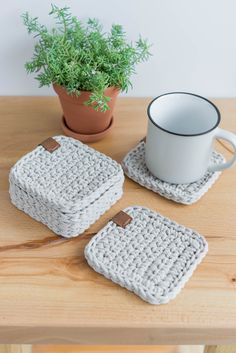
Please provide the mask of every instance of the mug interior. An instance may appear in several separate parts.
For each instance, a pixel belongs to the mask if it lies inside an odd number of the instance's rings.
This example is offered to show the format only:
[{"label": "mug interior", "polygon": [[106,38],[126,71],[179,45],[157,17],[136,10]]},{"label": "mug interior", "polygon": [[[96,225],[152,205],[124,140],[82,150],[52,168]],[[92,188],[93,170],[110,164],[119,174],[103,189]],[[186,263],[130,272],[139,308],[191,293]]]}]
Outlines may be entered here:
[{"label": "mug interior", "polygon": [[149,104],[148,111],[148,115],[151,121],[158,127],[167,132],[178,135],[189,136],[201,135],[211,131],[219,125],[220,119],[220,113],[217,107],[211,102],[205,98],[194,94],[182,92],[174,92],[172,93],[165,94],[156,98]]}]

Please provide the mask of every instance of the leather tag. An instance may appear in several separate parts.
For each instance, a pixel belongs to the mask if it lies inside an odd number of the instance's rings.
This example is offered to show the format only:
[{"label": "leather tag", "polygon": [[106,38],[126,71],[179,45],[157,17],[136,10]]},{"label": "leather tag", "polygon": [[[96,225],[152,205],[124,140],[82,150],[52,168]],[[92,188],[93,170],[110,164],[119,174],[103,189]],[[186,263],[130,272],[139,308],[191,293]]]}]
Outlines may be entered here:
[{"label": "leather tag", "polygon": [[124,228],[131,222],[132,218],[132,217],[128,215],[128,214],[123,211],[121,211],[117,213],[112,219],[112,221],[118,225],[119,226],[123,228]]},{"label": "leather tag", "polygon": [[51,137],[48,138],[39,144],[45,148],[45,150],[46,150],[51,153],[55,151],[56,149],[60,147],[60,144],[55,140]]}]

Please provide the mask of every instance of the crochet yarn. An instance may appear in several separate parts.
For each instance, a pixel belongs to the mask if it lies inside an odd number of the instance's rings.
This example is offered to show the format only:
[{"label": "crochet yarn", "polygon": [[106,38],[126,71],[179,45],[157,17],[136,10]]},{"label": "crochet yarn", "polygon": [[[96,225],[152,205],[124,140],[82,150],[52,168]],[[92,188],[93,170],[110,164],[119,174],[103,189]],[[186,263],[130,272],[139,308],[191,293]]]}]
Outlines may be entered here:
[{"label": "crochet yarn", "polygon": [[[141,141],[139,144],[126,155],[122,162],[122,164],[125,174],[130,178],[141,185],[157,193],[166,198],[174,201],[180,203],[188,205],[193,203],[197,201],[205,194],[218,178],[221,172],[216,172],[212,173],[208,172],[199,180],[195,182],[187,184],[173,184],[165,182],[152,175],[148,169],[145,162],[145,142]],[[223,156],[219,153],[213,151],[211,159],[211,163],[220,163],[224,160]]]},{"label": "crochet yarn", "polygon": [[144,300],[152,304],[162,304],[166,303],[175,297],[179,293],[207,252],[208,246],[205,238],[193,230],[185,227],[147,208],[139,206],[133,206],[122,210],[132,217],[132,220],[124,229],[111,220],[88,244],[85,249],[85,256],[89,264],[93,269],[107,278],[133,292]]},{"label": "crochet yarn", "polygon": [[79,235],[93,223],[122,196],[124,177],[122,169],[120,165],[109,157],[91,148],[75,139],[63,136],[53,137],[61,146],[52,153],[48,152],[41,145],[23,157],[15,164],[11,170],[9,178],[10,186],[10,197],[13,204],[36,220],[41,222],[46,225],[57,234],[67,237]]}]

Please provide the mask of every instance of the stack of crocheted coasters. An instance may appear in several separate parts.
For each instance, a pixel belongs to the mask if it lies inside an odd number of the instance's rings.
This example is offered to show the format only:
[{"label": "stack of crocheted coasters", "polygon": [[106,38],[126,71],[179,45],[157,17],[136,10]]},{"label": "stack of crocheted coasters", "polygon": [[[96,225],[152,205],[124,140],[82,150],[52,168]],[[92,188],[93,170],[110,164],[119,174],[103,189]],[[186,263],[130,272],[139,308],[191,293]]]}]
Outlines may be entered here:
[{"label": "stack of crocheted coasters", "polygon": [[[161,195],[168,199],[184,204],[191,204],[199,200],[208,190],[212,186],[222,172],[216,172],[212,173],[208,172],[199,180],[195,182],[187,184],[171,184],[163,181],[152,175],[148,169],[145,162],[145,142],[141,140],[138,145],[127,154],[123,160],[122,164],[125,174],[136,182],[145,187]],[[222,155],[216,152],[212,152],[212,162],[217,164],[225,160]]]},{"label": "stack of crocheted coasters", "polygon": [[201,261],[207,252],[208,248],[206,240],[194,230],[187,228],[172,221],[149,209],[139,206],[133,206],[125,209],[115,216],[89,243],[85,249],[85,256],[89,264],[94,270],[136,294],[144,300],[152,304],[161,304],[166,303],[177,295],[188,280],[197,266]]},{"label": "stack of crocheted coasters", "polygon": [[12,203],[17,207],[38,221],[43,223],[56,233],[65,237],[72,237],[80,234],[92,224],[122,196],[124,177],[122,169],[120,165],[112,159],[72,138],[61,136],[47,139],[35,149],[20,159],[11,170],[9,179],[10,181],[10,195]]}]

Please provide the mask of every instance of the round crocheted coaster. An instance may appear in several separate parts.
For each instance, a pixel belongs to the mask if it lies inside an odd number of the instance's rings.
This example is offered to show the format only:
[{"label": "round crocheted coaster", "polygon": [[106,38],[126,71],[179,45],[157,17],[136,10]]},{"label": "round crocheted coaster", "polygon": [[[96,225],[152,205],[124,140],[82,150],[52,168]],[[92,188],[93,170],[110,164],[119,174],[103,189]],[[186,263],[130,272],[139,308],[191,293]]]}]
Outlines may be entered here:
[{"label": "round crocheted coaster", "polygon": [[[192,183],[186,184],[171,184],[163,181],[152,175],[148,169],[145,163],[145,142],[141,141],[136,147],[129,152],[125,157],[122,162],[122,166],[124,171],[127,176],[136,182],[145,187],[155,192],[168,199],[170,199],[176,202],[188,205],[193,203],[197,201],[205,194],[218,178],[221,172],[217,172],[213,173],[207,172],[204,177],[197,181]],[[221,154],[214,151],[212,154],[212,163],[220,163],[225,160]]]},{"label": "round crocheted coaster", "polygon": [[85,249],[85,256],[90,266],[96,271],[109,279],[133,292],[146,301],[152,304],[163,304],[174,298],[179,293],[207,252],[208,246],[205,238],[193,230],[185,227],[147,208],[139,206],[133,206],[122,210],[132,217],[131,222],[123,228],[111,220],[88,244]]}]

